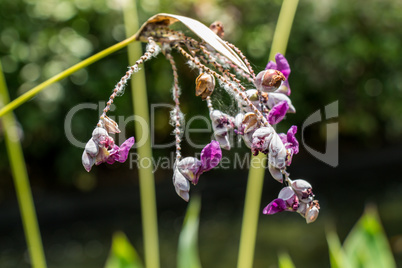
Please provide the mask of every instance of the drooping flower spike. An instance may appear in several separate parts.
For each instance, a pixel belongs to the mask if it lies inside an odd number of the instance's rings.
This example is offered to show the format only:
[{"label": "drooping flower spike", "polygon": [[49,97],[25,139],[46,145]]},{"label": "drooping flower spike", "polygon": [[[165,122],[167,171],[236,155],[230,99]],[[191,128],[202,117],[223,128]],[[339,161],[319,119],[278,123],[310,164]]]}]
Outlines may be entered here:
[{"label": "drooping flower spike", "polygon": [[[278,134],[273,126],[279,124],[289,112],[295,114],[296,110],[289,96],[291,91],[288,80],[291,70],[288,62],[282,54],[277,54],[274,61],[270,61],[264,70],[255,75],[254,71],[247,59],[238,48],[226,41],[222,40],[224,32],[222,22],[213,23],[209,28],[198,27],[204,32],[198,32],[190,27],[201,39],[190,37],[181,32],[169,28],[170,19],[179,20],[186,24],[179,16],[165,14],[155,16],[142,27],[137,40],[148,41],[146,52],[127,72],[117,84],[98,123],[97,127],[85,148],[82,159],[85,169],[89,171],[93,165],[105,162],[111,164],[116,161],[123,162],[127,159],[128,153],[134,142],[134,138],[127,139],[121,146],[117,146],[109,135],[121,133],[117,124],[106,115],[115,97],[121,95],[128,80],[139,69],[139,65],[157,55],[160,49],[171,65],[173,72],[173,85],[172,96],[175,105],[170,114],[171,123],[176,144],[176,158],[173,170],[173,183],[175,190],[180,197],[187,201],[190,197],[189,193],[191,184],[196,185],[203,173],[217,166],[222,157],[221,148],[231,150],[231,132],[244,141],[254,155],[262,153],[268,156],[268,170],[274,179],[286,185],[279,194],[264,210],[264,214],[273,214],[283,211],[297,212],[306,218],[307,223],[312,222],[317,218],[319,211],[318,201],[314,200],[310,184],[301,180],[291,181],[286,168],[291,164],[293,156],[299,152],[299,145],[296,137],[297,127],[293,126],[285,133]],[[172,55],[173,49],[185,57],[190,67],[199,74],[195,81],[195,95],[207,103],[216,141],[212,141],[204,147],[199,158],[191,157],[182,158],[180,146],[185,124],[184,115],[181,111],[179,98],[181,94],[176,64]],[[212,106],[219,101],[212,101],[221,88],[237,103],[237,108],[224,112]],[[218,41],[215,45],[211,40]]]}]

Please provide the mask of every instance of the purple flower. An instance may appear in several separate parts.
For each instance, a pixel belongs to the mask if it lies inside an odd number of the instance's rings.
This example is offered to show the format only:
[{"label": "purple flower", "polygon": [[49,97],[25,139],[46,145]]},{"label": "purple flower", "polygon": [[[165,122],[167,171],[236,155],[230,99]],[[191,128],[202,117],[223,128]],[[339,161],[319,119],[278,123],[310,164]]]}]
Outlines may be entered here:
[{"label": "purple flower", "polygon": [[268,120],[269,124],[274,125],[278,124],[284,117],[286,114],[289,108],[289,106],[288,102],[284,101],[281,101],[278,103],[269,111],[268,116]]},{"label": "purple flower", "polygon": [[230,146],[229,137],[228,131],[233,128],[233,124],[234,118],[218,110],[215,110],[210,113],[210,117],[211,119],[215,137],[218,141],[221,147],[227,150],[230,150]]},{"label": "purple flower", "polygon": [[117,161],[120,162],[125,162],[128,156],[129,151],[135,142],[134,137],[127,139],[120,147],[115,144],[113,138],[109,136],[105,128],[97,127],[92,134],[92,138],[88,142],[85,147],[82,157],[82,163],[85,169],[89,172],[94,164],[98,165],[105,162],[109,164],[112,164]]},{"label": "purple flower", "polygon": [[313,199],[314,195],[313,196],[311,189],[311,185],[307,181],[301,180],[297,180],[293,181],[288,179],[290,186],[284,187],[280,192],[277,199],[275,199],[266,206],[263,211],[263,214],[272,215],[283,211],[298,212],[302,216],[306,218],[306,222],[309,223],[313,222],[317,219],[319,212],[320,207],[318,201]]},{"label": "purple flower", "polygon": [[296,111],[295,107],[293,106],[291,101],[289,97],[284,94],[280,93],[273,92],[267,94],[268,99],[267,102],[268,108],[270,109],[280,102],[282,101],[286,101],[288,103],[289,107],[288,113],[295,113]]},{"label": "purple flower", "polygon": [[257,155],[260,152],[267,154],[269,151],[269,147],[272,139],[273,133],[276,131],[271,127],[261,127],[254,132],[252,136],[252,143],[251,147],[253,155]]},{"label": "purple flower", "polygon": [[200,160],[194,157],[187,157],[183,159],[177,163],[177,168],[184,177],[195,185],[197,184],[200,176],[203,173],[210,170],[218,165],[222,157],[222,152],[220,147],[219,142],[213,140],[213,141],[204,147],[202,151],[200,156]]},{"label": "purple flower", "polygon": [[295,135],[297,131],[297,126],[293,126],[288,130],[287,134],[281,133],[280,132],[279,136],[281,139],[287,150],[287,155],[286,164],[288,167],[291,163],[293,155],[298,153],[299,151],[299,144],[295,136]]},{"label": "purple flower", "polygon": [[275,92],[285,93],[289,96],[291,92],[288,80],[289,74],[290,76],[291,70],[289,64],[285,57],[282,54],[278,53],[275,55],[275,59],[276,63],[272,61],[269,62],[266,67],[265,70],[272,69],[280,71],[285,77],[286,79],[282,84]]},{"label": "purple flower", "polygon": [[131,137],[124,142],[122,143],[120,147],[116,145],[113,146],[112,150],[110,150],[110,154],[107,160],[105,161],[109,164],[113,164],[116,160],[117,161],[122,163],[126,161],[128,156],[129,151],[135,142],[134,137]]},{"label": "purple flower", "polygon": [[270,215],[278,213],[278,212],[287,211],[296,212],[299,207],[299,201],[298,197],[294,191],[291,186],[283,187],[279,194],[277,199],[275,199],[266,206],[263,211],[263,214],[267,214]]},{"label": "purple flower", "polygon": [[212,140],[209,144],[205,146],[201,152],[200,158],[202,163],[202,172],[208,171],[217,166],[219,163],[222,157],[222,152],[220,148],[219,142]]}]

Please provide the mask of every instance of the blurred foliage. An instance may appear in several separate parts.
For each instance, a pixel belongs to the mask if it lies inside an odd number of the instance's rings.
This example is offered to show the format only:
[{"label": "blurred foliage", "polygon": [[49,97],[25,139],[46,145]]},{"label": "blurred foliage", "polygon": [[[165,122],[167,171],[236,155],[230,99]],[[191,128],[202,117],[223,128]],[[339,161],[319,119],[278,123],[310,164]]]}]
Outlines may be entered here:
[{"label": "blurred foliage", "polygon": [[281,268],[295,268],[295,266],[290,257],[289,254],[285,253],[280,253],[278,257],[278,267]]},{"label": "blurred foliage", "polygon": [[177,268],[201,268],[200,260],[198,254],[198,236],[199,216],[201,208],[201,203],[200,198],[196,196],[192,198],[188,206],[182,229],[179,237],[179,241],[177,255]]},{"label": "blurred foliage", "polygon": [[[292,67],[290,82],[292,89],[292,99],[298,111],[279,127],[284,131],[293,123],[300,126],[307,116],[331,102],[339,99],[340,109],[339,119],[341,136],[348,145],[377,147],[401,142],[402,124],[400,117],[402,113],[402,79],[398,72],[402,66],[399,55],[402,37],[402,32],[397,29],[402,21],[399,11],[402,7],[402,2],[393,0],[345,1],[326,0],[320,1],[309,0],[300,2],[288,47],[287,57]],[[124,25],[117,0],[76,0],[72,1],[52,0],[2,0],[0,12],[0,55],[12,99],[53,75],[96,52],[124,39]],[[35,184],[50,187],[68,186],[86,191],[96,186],[95,177],[108,176],[116,167],[101,166],[88,175],[81,166],[80,161],[82,150],[74,146],[67,140],[65,132],[65,120],[71,108],[83,103],[92,103],[98,105],[99,109],[84,109],[74,114],[71,123],[71,134],[80,142],[86,141],[97,121],[97,117],[115,84],[124,73],[128,64],[126,51],[120,51],[56,84],[16,110],[23,142],[24,151],[30,175]],[[139,2],[140,22],[157,13],[165,12],[189,16],[207,24],[217,20],[223,21],[225,28],[225,38],[240,48],[250,60],[256,71],[262,70],[267,62],[268,52],[281,2],[259,0],[249,4],[239,0],[177,1],[150,0]],[[150,104],[171,103],[170,88],[172,78],[169,64],[162,56],[144,65],[146,71]],[[200,114],[207,114],[205,103],[193,96],[195,73],[188,68],[182,58],[177,57],[181,84],[183,89],[182,108],[188,119]],[[159,144],[173,141],[167,108],[157,108],[153,114],[155,121],[153,134],[154,142]],[[131,116],[130,92],[126,92],[125,96],[116,100],[118,108],[116,114],[124,120]],[[7,189],[10,184],[7,161],[0,161],[0,170],[4,175],[0,181],[0,188]],[[312,129],[305,130],[307,142],[320,143],[325,135],[325,124],[318,126],[321,137],[311,135]],[[209,135],[193,134],[189,135],[197,144],[206,144]],[[222,94],[222,110],[229,110],[232,104],[225,102],[225,93],[218,89],[215,94]],[[154,150],[155,157],[168,155],[173,148]],[[201,120],[194,120],[191,126],[195,128],[206,128],[206,123]],[[133,135],[134,127],[128,121],[125,136]],[[6,159],[4,143],[0,142],[0,158]],[[183,143],[183,151],[194,151]]]},{"label": "blurred foliage", "polygon": [[106,263],[105,268],[142,268],[143,266],[141,262],[140,258],[134,248],[130,243],[124,233],[118,232],[113,235],[111,251]]},{"label": "blurred foliage", "polygon": [[331,268],[363,267],[368,268],[373,267],[386,267],[391,268],[396,267],[395,261],[379,218],[377,210],[372,206],[368,206],[364,214],[356,224],[355,226],[348,235],[344,243],[343,247],[341,247],[336,234],[332,231],[327,235],[327,239],[330,253]]}]

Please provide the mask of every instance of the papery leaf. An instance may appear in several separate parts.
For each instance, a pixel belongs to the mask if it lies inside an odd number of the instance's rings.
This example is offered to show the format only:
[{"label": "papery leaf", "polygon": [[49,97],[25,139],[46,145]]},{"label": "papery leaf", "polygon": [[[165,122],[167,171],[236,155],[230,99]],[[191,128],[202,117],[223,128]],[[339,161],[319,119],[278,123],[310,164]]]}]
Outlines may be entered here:
[{"label": "papery leaf", "polygon": [[143,268],[143,266],[139,256],[134,248],[130,243],[124,233],[120,232],[116,232],[113,236],[112,243],[112,247],[108,258],[105,265],[105,268]]},{"label": "papery leaf", "polygon": [[219,37],[210,29],[206,26],[198,21],[187,17],[176,15],[164,13],[160,13],[148,19],[146,23],[144,23],[136,35],[136,39],[144,42],[148,42],[147,37],[143,35],[147,29],[152,25],[161,25],[168,26],[178,21],[182,22],[184,25],[217,51],[231,61],[245,72],[249,74],[250,73],[247,67],[238,55]]},{"label": "papery leaf", "polygon": [[201,268],[201,265],[198,253],[198,248],[197,244],[198,240],[198,236],[199,216],[201,204],[199,197],[195,196],[191,200],[188,206],[182,229],[180,234],[178,246],[177,261],[177,268]]},{"label": "papery leaf", "polygon": [[366,209],[364,214],[349,234],[344,243],[344,250],[347,258],[352,267],[378,268],[379,267],[395,268],[396,266],[387,238],[383,229],[376,210],[372,205]]}]

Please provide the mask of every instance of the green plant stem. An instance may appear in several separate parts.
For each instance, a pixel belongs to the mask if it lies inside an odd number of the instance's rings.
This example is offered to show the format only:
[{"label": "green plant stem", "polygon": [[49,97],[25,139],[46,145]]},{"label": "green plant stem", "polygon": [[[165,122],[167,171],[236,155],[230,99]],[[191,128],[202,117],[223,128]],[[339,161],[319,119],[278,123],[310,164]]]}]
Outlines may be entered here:
[{"label": "green plant stem", "polygon": [[[253,267],[254,252],[258,223],[263,185],[265,171],[262,159],[267,157],[261,153],[250,160],[254,164],[250,166],[246,193],[244,211],[241,232],[237,268],[249,268]],[[298,4],[298,0],[284,0],[281,9],[275,31],[270,53],[269,60],[273,60],[276,53],[280,53],[285,54],[294,17]],[[254,163],[259,163],[258,166]]]},{"label": "green plant stem", "polygon": [[[139,179],[141,202],[142,219],[145,259],[145,266],[149,268],[159,268],[159,253],[158,230],[157,219],[156,200],[154,178],[152,171],[152,166],[139,168]],[[137,148],[138,159],[152,159],[152,150],[149,135],[149,118],[147,94],[144,68],[141,69],[131,81],[132,99],[134,110],[134,114],[148,123],[144,128],[138,120],[135,121],[135,132],[137,141],[145,139],[145,143],[141,146]],[[126,27],[126,34],[129,36],[134,34],[139,28],[137,12],[135,1],[128,1],[127,5],[124,9],[124,19]],[[129,64],[134,65],[136,61],[142,56],[142,52],[141,43],[134,43],[128,47]]]},{"label": "green plant stem", "polygon": [[35,87],[25,93],[9,103],[5,106],[0,109],[0,117],[9,112],[15,109],[32,98],[37,94],[47,87],[69,76],[75,72],[95,62],[96,62],[110,54],[125,47],[129,44],[136,40],[136,36],[132,34],[132,36],[88,58],[80,62],[60,73],[54,76]]},{"label": "green plant stem", "polygon": [[[31,262],[34,268],[42,268],[46,267],[46,263],[39,229],[28,177],[18,132],[17,125],[14,115],[11,113],[6,115],[2,119],[3,127],[5,135],[5,142],[10,162],[10,165],[15,186],[24,230]],[[9,97],[6,82],[3,73],[1,63],[0,64],[0,103],[9,102]]]},{"label": "green plant stem", "polygon": [[246,194],[241,233],[237,267],[242,268],[253,267],[253,262],[254,252],[258,221],[260,211],[261,197],[265,171],[263,163],[267,159],[264,154],[260,153],[259,155],[252,157],[249,173]]}]

